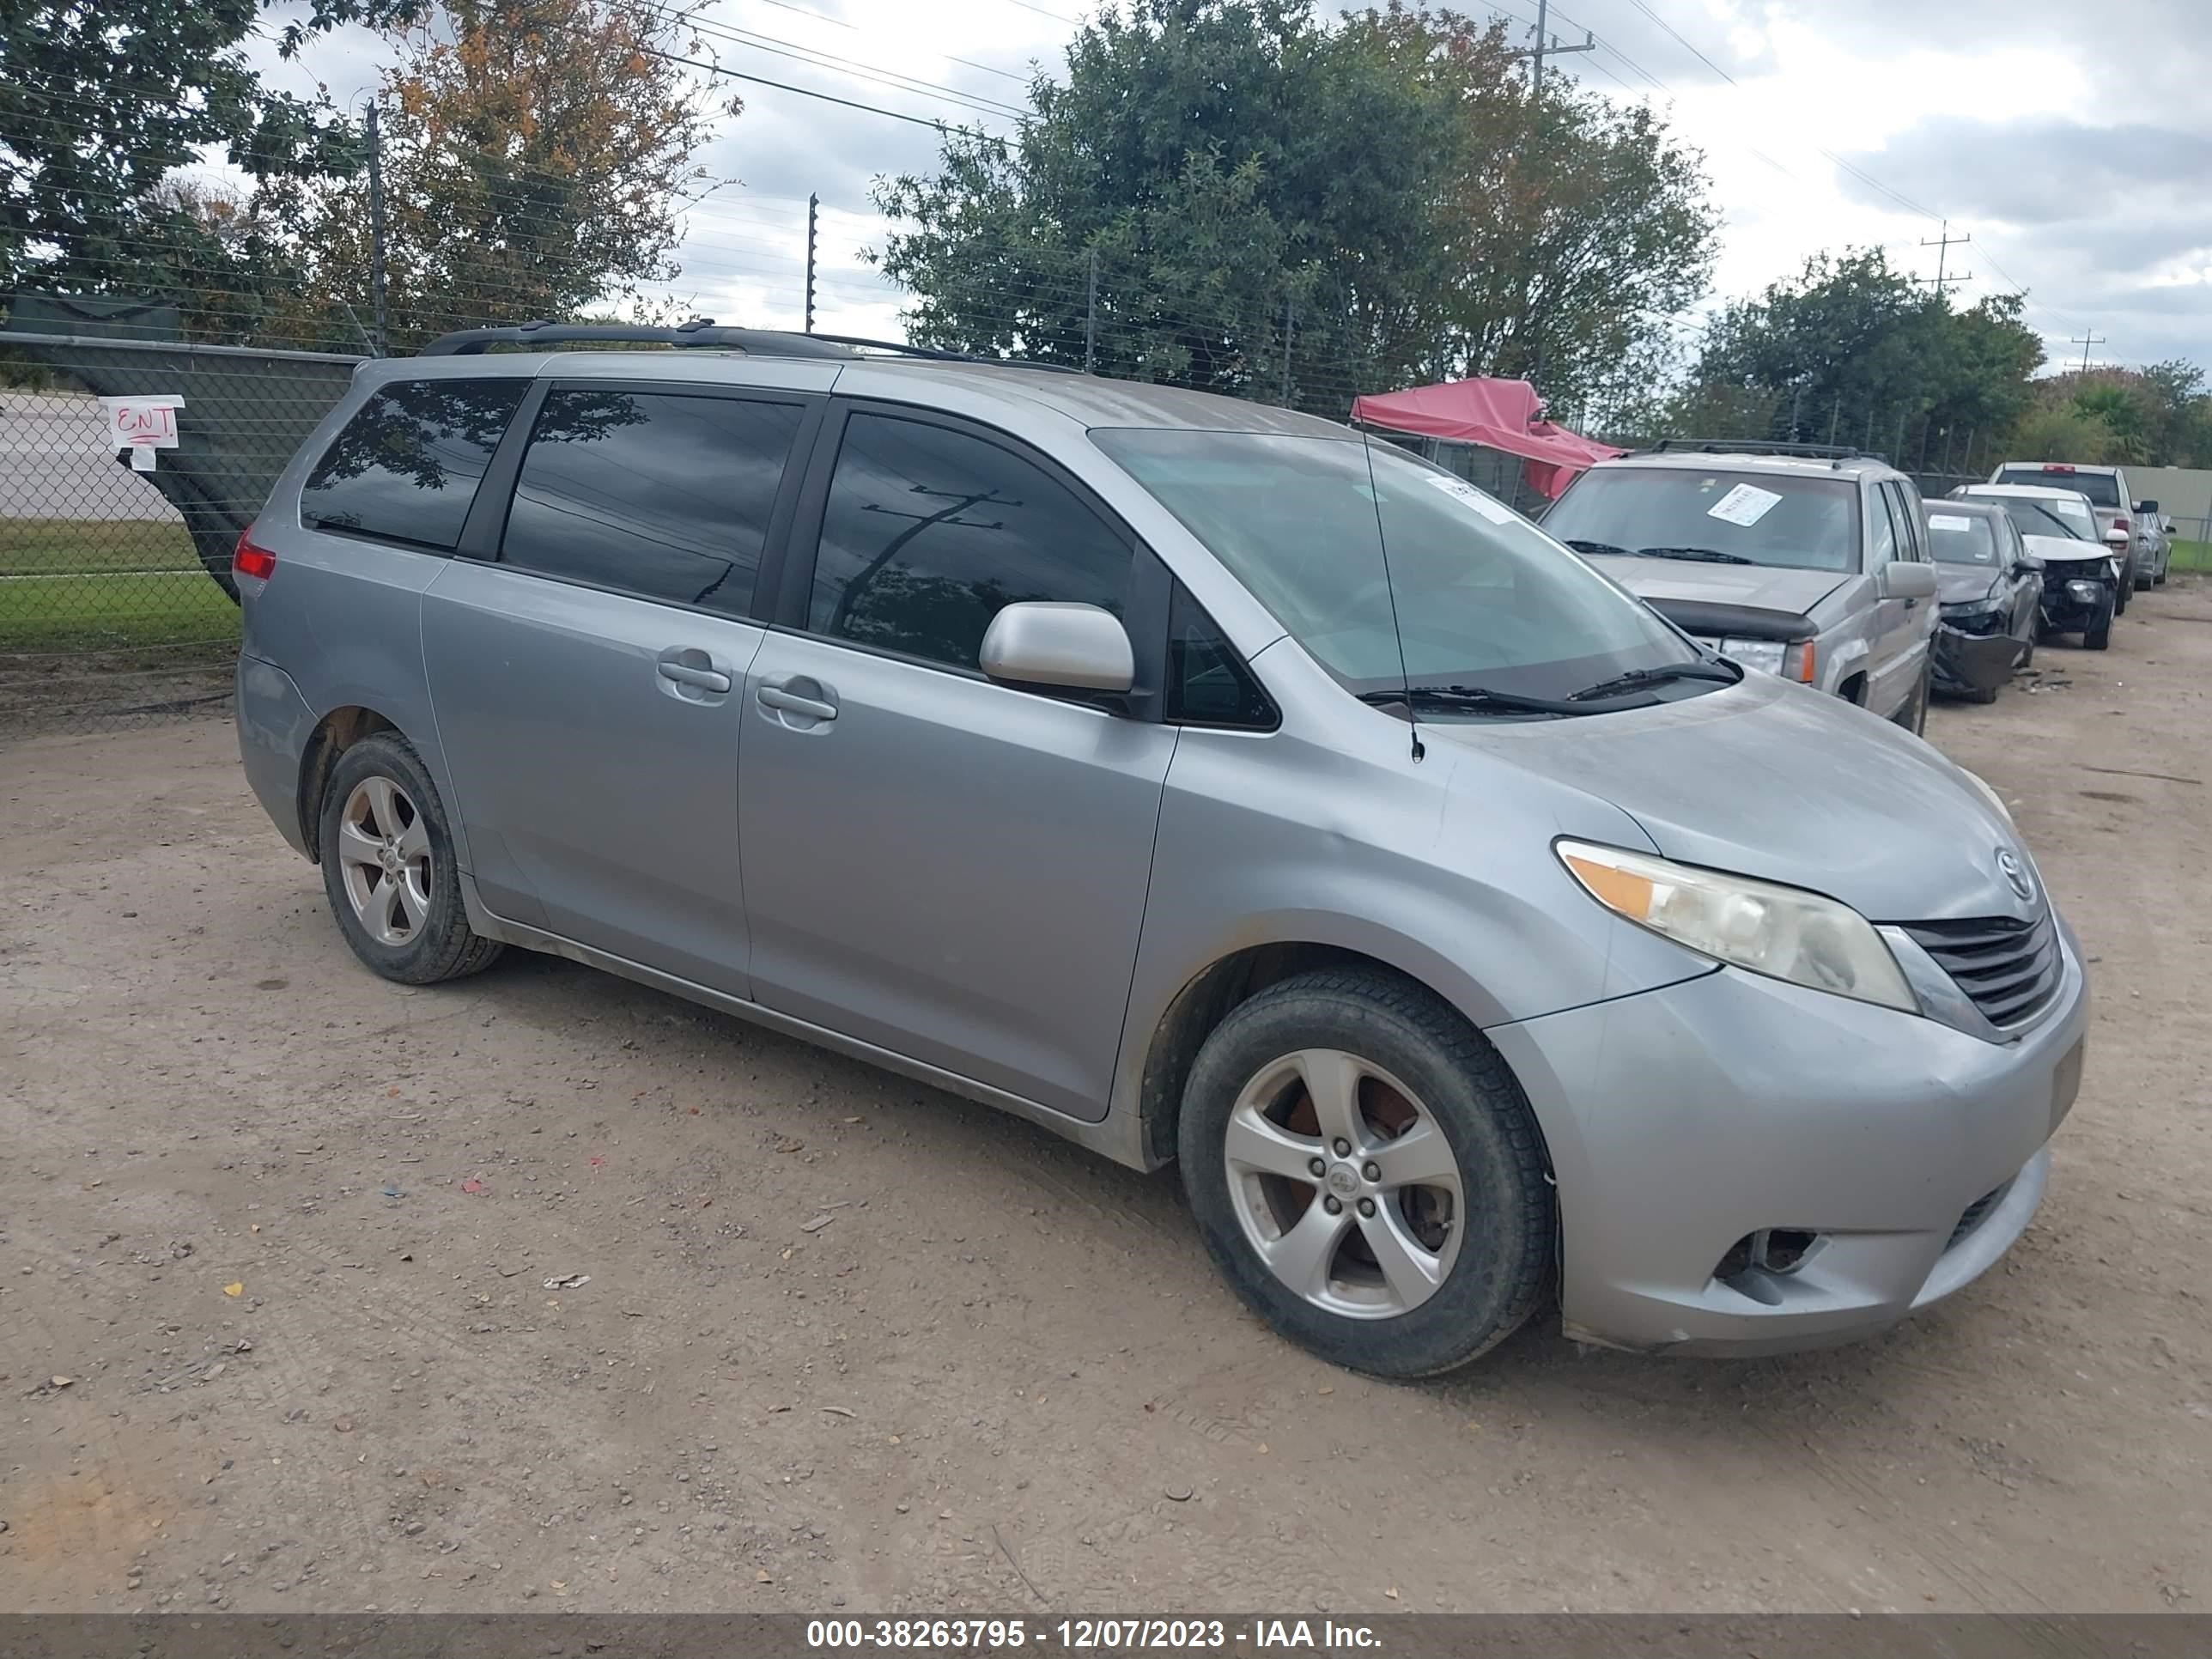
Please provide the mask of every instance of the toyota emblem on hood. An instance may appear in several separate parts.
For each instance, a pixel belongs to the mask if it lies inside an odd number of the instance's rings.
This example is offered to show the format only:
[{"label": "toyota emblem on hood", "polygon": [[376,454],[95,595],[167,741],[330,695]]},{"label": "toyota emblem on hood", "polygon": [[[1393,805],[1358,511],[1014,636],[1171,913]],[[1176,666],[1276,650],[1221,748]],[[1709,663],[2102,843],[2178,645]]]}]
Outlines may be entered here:
[{"label": "toyota emblem on hood", "polygon": [[2035,883],[2021,860],[2008,849],[2000,848],[1996,852],[1996,863],[1999,872],[2017,896],[2024,902],[2033,902],[2036,895]]}]

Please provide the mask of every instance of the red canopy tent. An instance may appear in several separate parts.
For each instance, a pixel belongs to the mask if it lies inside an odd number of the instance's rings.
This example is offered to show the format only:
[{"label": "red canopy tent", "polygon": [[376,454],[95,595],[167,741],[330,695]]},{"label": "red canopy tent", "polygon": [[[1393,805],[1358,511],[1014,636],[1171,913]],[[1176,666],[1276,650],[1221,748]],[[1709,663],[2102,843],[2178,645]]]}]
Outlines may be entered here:
[{"label": "red canopy tent", "polygon": [[1624,455],[1627,451],[1595,442],[1542,418],[1543,404],[1529,383],[1516,380],[1473,379],[1355,398],[1352,412],[1353,422],[1425,436],[1483,446],[1524,459],[1527,483],[1547,498],[1556,499],[1577,474],[1597,460]]}]

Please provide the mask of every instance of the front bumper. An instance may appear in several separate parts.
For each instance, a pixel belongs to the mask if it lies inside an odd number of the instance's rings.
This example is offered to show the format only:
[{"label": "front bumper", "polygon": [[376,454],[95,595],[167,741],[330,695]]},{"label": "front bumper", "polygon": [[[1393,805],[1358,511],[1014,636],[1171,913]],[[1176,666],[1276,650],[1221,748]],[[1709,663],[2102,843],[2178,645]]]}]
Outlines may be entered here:
[{"label": "front bumper", "polygon": [[2002,616],[1991,625],[1981,614],[1967,612],[1954,620],[1949,614],[1942,617],[1934,636],[1931,670],[1936,688],[1950,693],[1984,692],[2000,689],[2008,679],[2021,653],[2021,643],[2005,630]]},{"label": "front bumper", "polygon": [[[1748,1356],[1830,1345],[1875,1333],[1966,1285],[2003,1255],[2035,1213],[2048,1170],[2047,1140],[2073,1101],[2089,1006],[2077,946],[2063,927],[2063,981],[2039,1022],[2008,1042],[1990,1042],[1929,1020],[1727,969],[1659,990],[1492,1029],[1488,1033],[1523,1085],[1547,1136],[1560,1200],[1562,1320],[1571,1338],[1634,1350]],[[1721,1272],[1737,1243],[1764,1230],[1803,1231],[1819,1240],[1791,1272]]]}]

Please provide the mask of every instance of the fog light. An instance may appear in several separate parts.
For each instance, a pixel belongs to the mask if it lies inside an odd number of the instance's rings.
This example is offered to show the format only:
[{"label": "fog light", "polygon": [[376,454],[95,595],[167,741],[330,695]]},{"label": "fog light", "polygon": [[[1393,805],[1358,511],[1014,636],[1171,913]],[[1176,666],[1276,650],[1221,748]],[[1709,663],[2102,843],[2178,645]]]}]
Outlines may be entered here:
[{"label": "fog light", "polygon": [[1764,1229],[1746,1235],[1731,1246],[1717,1264],[1712,1276],[1717,1280],[1733,1284],[1754,1272],[1779,1277],[1796,1272],[1820,1243],[1820,1236],[1813,1231],[1791,1229]]}]

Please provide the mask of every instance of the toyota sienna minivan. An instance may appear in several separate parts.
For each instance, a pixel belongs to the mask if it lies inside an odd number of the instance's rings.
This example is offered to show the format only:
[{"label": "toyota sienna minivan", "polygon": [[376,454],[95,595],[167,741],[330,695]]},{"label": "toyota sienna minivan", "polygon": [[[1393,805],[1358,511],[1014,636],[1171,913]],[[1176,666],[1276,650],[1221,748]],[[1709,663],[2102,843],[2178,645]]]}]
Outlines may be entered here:
[{"label": "toyota sienna minivan", "polygon": [[372,362],[283,476],[235,556],[246,621],[236,703],[246,775],[283,835],[319,868],[338,930],[371,970],[415,985],[481,971],[508,945],[558,953],[989,1103],[1139,1170],[1176,1162],[1202,1240],[1236,1292],[1279,1332],[1341,1364],[1403,1378],[1472,1361],[1555,1296],[1570,1338],[1627,1349],[1755,1355],[1873,1333],[1969,1284],[2020,1236],[2044,1194],[2051,1134],[2077,1093],[2088,1011],[2080,950],[1996,795],[1897,725],[1706,650],[1528,522],[1454,477],[1322,418],[1180,390],[734,330],[611,331],[680,350],[548,351],[600,331],[541,327],[451,336],[419,357]]}]

